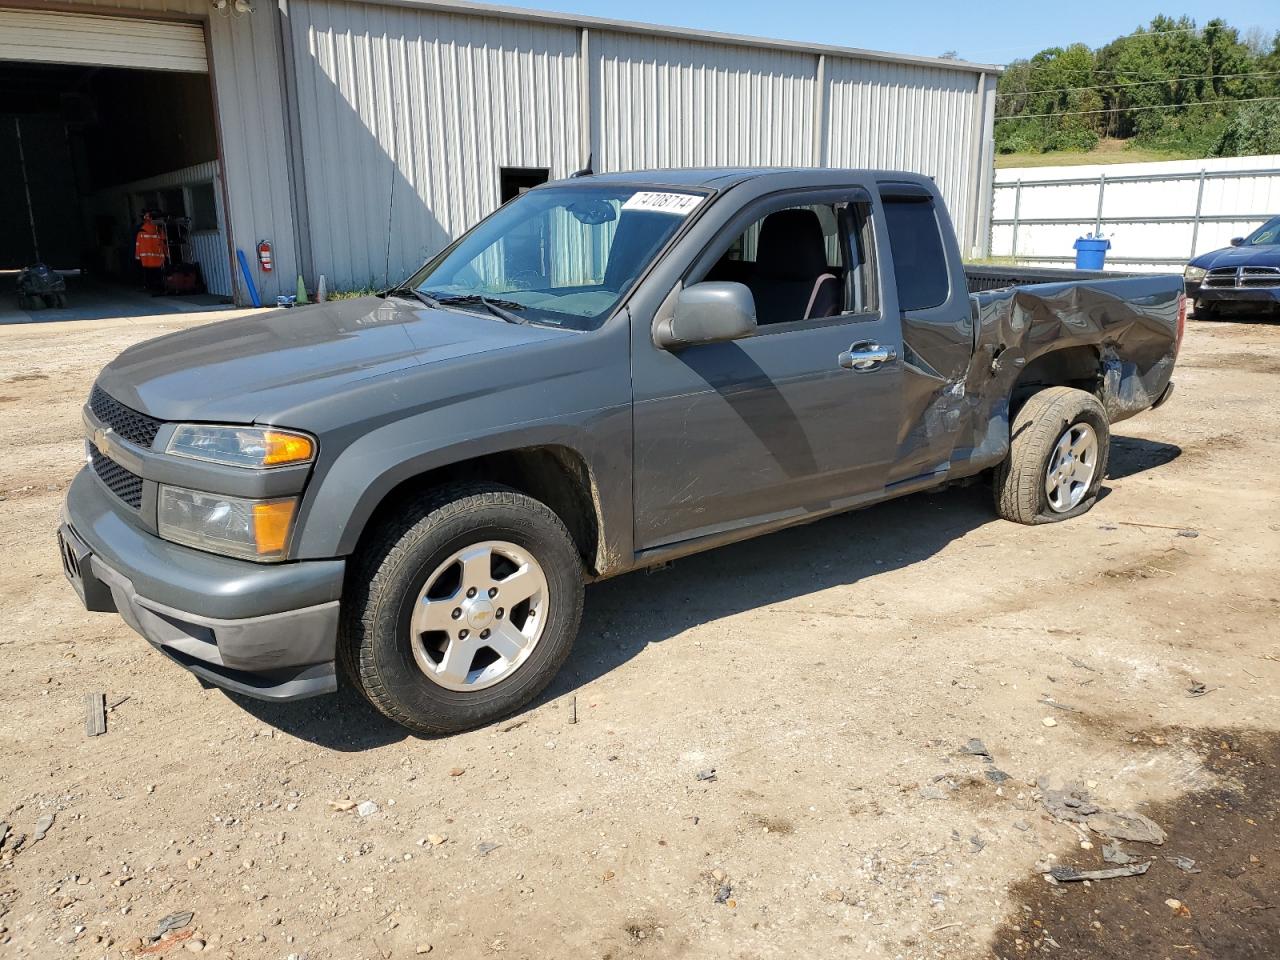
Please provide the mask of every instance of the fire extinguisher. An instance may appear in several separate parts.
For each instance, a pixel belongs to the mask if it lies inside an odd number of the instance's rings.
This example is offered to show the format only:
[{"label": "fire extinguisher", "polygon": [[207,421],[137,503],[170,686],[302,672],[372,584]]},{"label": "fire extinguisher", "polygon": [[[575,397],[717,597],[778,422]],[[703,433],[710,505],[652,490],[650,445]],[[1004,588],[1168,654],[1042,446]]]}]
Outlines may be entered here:
[{"label": "fire extinguisher", "polygon": [[261,240],[257,246],[257,254],[261,270],[264,272],[272,272],[273,268],[272,253],[272,247],[270,241],[266,240]]}]

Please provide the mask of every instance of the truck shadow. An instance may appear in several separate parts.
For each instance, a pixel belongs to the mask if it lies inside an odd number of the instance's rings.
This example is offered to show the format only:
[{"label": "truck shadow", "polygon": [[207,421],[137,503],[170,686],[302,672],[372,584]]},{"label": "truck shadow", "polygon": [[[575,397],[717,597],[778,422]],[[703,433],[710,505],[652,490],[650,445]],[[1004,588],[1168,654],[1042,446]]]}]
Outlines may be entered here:
[{"label": "truck shadow", "polygon": [[[987,524],[1001,524],[993,512],[989,485],[978,482],[972,486],[915,495],[688,557],[657,573],[636,572],[588,587],[582,629],[571,658],[549,688],[522,714],[570,693],[627,663],[645,649],[707,622],[845,585],[928,560],[955,540]],[[342,753],[367,750],[406,739],[411,734],[377,714],[354,690],[344,684],[336,696],[284,705],[265,703],[231,694],[226,695],[263,722],[299,738]],[[1163,465],[1181,455],[1180,447],[1132,437],[1115,437],[1108,477],[1119,480]],[[1104,484],[1099,499],[1111,491]]]},{"label": "truck shadow", "polygon": [[1108,463],[1107,479],[1114,480],[1123,479],[1168,464],[1182,455],[1183,449],[1177,445],[1152,441],[1137,437],[1113,436]]},{"label": "truck shadow", "polygon": [[999,522],[992,511],[989,486],[980,485],[938,493],[920,494],[685,558],[660,571],[632,573],[589,588],[581,633],[575,652],[541,700],[559,698],[626,663],[650,645],[666,641],[702,624],[850,584],[930,559],[955,540],[987,524]]}]

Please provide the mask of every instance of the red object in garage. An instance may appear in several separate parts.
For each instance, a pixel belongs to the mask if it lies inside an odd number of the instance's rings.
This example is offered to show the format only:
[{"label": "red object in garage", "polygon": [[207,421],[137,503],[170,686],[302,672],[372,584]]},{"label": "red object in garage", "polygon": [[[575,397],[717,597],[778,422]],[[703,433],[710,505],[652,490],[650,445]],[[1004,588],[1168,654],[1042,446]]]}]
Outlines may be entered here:
[{"label": "red object in garage", "polygon": [[260,267],[263,272],[269,272],[273,271],[272,250],[271,241],[263,240],[257,244],[257,253]]}]

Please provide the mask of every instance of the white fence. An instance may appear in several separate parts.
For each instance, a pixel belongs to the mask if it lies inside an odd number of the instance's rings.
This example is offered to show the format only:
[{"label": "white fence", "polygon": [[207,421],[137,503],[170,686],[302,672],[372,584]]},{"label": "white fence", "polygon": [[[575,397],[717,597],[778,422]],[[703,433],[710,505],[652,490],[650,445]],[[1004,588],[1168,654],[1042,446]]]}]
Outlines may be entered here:
[{"label": "white fence", "polygon": [[1107,264],[1131,271],[1176,271],[1194,255],[1227,246],[1232,238],[1248,234],[1270,216],[1280,215],[1280,155],[1111,165],[999,169],[995,174],[990,256],[1011,257],[1027,265],[1060,265],[1074,262],[1073,242],[1082,235],[1101,233],[1112,241]]}]

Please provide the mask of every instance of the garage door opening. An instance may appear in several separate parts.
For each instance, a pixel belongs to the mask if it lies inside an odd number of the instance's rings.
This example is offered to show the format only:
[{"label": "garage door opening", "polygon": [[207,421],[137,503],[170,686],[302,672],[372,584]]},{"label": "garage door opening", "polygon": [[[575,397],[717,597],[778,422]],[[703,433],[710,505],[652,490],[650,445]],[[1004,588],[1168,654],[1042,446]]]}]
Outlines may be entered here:
[{"label": "garage door opening", "polygon": [[[230,303],[232,285],[212,96],[207,72],[113,66],[92,61],[137,60],[128,48],[101,50],[101,29],[95,30],[95,51],[69,50],[64,31],[53,51],[47,38],[36,38],[29,47],[15,46],[13,32],[0,43],[0,322],[30,322],[210,310]],[[64,279],[65,291],[58,290],[59,280],[22,271],[43,263]],[[203,45],[185,60],[175,60],[178,66],[203,66]],[[91,62],[46,63],[45,56]]]}]

